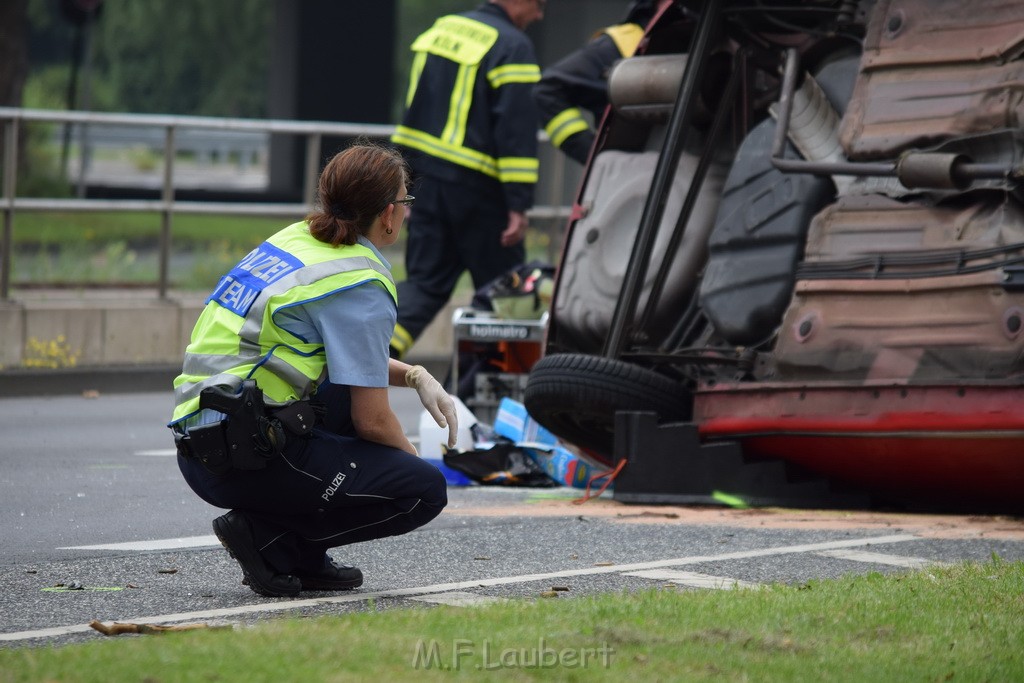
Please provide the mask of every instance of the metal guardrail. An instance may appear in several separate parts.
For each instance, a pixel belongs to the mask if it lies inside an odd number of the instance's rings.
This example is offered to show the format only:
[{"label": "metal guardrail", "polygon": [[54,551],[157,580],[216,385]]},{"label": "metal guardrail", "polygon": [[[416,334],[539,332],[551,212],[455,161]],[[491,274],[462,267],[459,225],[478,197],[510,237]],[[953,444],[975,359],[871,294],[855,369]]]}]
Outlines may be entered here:
[{"label": "metal guardrail", "polygon": [[[218,161],[225,162],[235,157],[239,166],[244,167],[255,164],[260,158],[265,158],[270,148],[270,133],[258,131],[214,130],[191,128],[181,129],[175,137],[176,152],[193,153],[201,165]],[[140,147],[161,151],[165,142],[162,130],[152,127],[130,127],[110,125],[89,125],[87,135],[80,136],[87,139],[90,148],[127,149]]]},{"label": "metal guardrail", "polygon": [[[395,130],[393,125],[308,121],[249,119],[46,110],[0,107],[0,123],[4,139],[3,180],[0,208],[3,213],[3,226],[0,235],[0,302],[9,299],[11,281],[13,242],[13,221],[16,211],[80,211],[155,212],[161,215],[157,286],[160,298],[167,298],[169,286],[169,267],[172,238],[172,218],[175,213],[187,214],[289,216],[305,215],[313,210],[319,173],[322,142],[324,136],[386,138]],[[163,161],[161,195],[159,200],[122,200],[35,198],[16,197],[16,191],[19,127],[22,122],[46,122],[68,124],[115,126],[136,126],[161,129],[163,138]],[[175,199],[174,170],[180,135],[193,130],[297,135],[305,138],[305,165],[303,174],[302,203],[249,202],[245,203],[182,201]],[[568,218],[569,206],[539,206],[530,211],[530,217],[542,219]],[[555,155],[556,168],[549,174],[553,185],[551,196],[561,196],[562,157]],[[548,141],[543,131],[538,131],[539,140]]]}]

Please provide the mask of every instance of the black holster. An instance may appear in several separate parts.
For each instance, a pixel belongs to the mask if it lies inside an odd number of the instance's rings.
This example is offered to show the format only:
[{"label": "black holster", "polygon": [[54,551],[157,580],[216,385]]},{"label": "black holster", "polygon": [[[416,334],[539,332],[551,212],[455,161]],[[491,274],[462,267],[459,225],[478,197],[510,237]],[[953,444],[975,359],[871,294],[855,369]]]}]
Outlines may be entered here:
[{"label": "black holster", "polygon": [[238,394],[220,387],[208,387],[200,393],[199,408],[216,410],[227,415],[220,423],[189,429],[189,440],[193,455],[202,461],[211,472],[220,473],[230,469],[253,470],[265,468],[271,459],[281,455],[287,441],[286,433],[303,437],[313,429],[315,416],[307,401],[299,401],[274,411],[269,410],[264,401],[263,393],[253,380],[245,380]]}]

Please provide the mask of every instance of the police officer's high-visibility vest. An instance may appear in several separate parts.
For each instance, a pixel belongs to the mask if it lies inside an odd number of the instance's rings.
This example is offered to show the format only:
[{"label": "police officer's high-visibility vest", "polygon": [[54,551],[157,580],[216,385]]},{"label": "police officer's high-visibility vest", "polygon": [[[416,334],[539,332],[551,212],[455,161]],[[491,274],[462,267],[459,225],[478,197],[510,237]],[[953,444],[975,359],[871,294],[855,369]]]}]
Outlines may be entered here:
[{"label": "police officer's high-visibility vest", "polygon": [[278,325],[275,317],[278,312],[365,283],[380,282],[397,302],[395,283],[390,272],[371,249],[360,244],[332,246],[311,236],[304,221],[281,230],[247,255],[222,279],[209,297],[192,333],[191,341],[186,350],[182,374],[174,380],[175,406],[172,424],[199,411],[199,394],[205,387],[219,385],[237,388],[244,379],[255,379],[268,404],[279,405],[306,398],[327,375],[323,345],[299,338]]}]

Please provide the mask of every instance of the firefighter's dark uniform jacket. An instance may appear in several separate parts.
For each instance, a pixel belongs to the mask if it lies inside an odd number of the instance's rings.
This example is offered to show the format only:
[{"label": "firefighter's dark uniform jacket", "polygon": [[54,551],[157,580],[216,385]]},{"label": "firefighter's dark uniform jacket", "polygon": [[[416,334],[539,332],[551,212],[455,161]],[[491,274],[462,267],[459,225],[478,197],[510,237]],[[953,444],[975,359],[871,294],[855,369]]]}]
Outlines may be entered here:
[{"label": "firefighter's dark uniform jacket", "polygon": [[585,163],[594,140],[595,135],[582,110],[588,110],[595,121],[599,120],[608,103],[607,88],[608,71],[617,59],[633,56],[643,34],[643,28],[637,24],[629,23],[609,27],[602,30],[588,43],[545,70],[539,83],[534,87],[533,94],[541,119],[541,123],[554,146],[579,163]]},{"label": "firefighter's dark uniform jacket", "polygon": [[405,148],[414,172],[473,188],[500,183],[509,210],[524,211],[532,206],[538,171],[536,110],[531,98],[531,88],[541,77],[530,38],[512,24],[506,12],[495,4],[486,4],[473,11],[441,17],[411,45],[414,54],[405,114],[391,141]]}]

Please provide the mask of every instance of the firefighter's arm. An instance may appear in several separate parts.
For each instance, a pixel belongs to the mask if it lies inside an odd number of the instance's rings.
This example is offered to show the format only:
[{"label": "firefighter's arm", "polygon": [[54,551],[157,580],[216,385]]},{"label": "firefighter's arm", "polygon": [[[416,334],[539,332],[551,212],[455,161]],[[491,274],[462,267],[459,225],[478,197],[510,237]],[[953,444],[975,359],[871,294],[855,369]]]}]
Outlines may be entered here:
[{"label": "firefighter's arm", "polygon": [[534,187],[538,180],[537,135],[539,124],[536,108],[532,96],[533,85],[540,79],[540,71],[528,40],[514,45],[502,47],[502,52],[486,63],[486,76],[490,90],[490,111],[493,138],[496,148],[498,178],[502,184],[508,209],[514,212],[524,212],[533,205]]},{"label": "firefighter's arm", "polygon": [[512,246],[522,241],[525,237],[528,223],[525,212],[514,211],[510,211],[508,215],[508,223],[506,228],[501,235],[501,245],[504,247]]},{"label": "firefighter's arm", "polygon": [[585,163],[594,139],[594,132],[583,112],[589,112],[595,118],[599,117],[607,104],[607,74],[611,66],[621,55],[614,41],[606,34],[602,34],[544,70],[541,79],[533,88],[533,96],[539,111],[541,123],[553,146],[580,163]]}]

